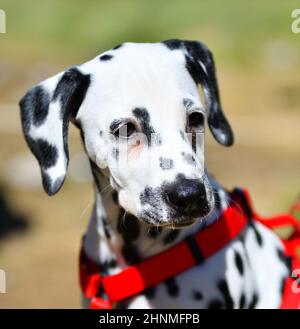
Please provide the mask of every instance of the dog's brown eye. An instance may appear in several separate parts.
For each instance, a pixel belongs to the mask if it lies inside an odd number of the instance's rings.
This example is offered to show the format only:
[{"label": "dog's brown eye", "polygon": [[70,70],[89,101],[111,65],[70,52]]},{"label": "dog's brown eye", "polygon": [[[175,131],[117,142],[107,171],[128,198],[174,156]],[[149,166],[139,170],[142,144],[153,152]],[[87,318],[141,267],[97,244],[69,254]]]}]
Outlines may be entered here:
[{"label": "dog's brown eye", "polygon": [[197,132],[204,132],[204,126],[205,118],[203,113],[201,112],[194,112],[190,114],[188,118],[188,126],[190,131]]},{"label": "dog's brown eye", "polygon": [[127,123],[123,125],[114,131],[113,134],[116,138],[123,138],[127,139],[128,138],[137,131],[134,124],[130,122],[127,122]]}]

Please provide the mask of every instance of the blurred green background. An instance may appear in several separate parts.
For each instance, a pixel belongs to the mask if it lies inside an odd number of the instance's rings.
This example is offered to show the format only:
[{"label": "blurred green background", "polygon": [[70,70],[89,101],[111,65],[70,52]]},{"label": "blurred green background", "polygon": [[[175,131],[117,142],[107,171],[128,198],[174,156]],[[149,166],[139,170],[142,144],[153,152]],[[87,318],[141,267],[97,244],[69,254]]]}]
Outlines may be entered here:
[{"label": "blurred green background", "polygon": [[257,211],[265,215],[287,210],[300,192],[300,35],[291,32],[292,10],[300,7],[299,1],[262,0],[248,1],[227,1],[125,0],[121,1],[11,0],[0,0],[0,8],[5,10],[7,18],[7,34],[0,34],[0,192],[0,267],[7,272],[7,294],[0,294],[0,307],[80,307],[80,302],[77,275],[77,258],[81,237],[85,230],[93,202],[93,190],[85,159],[76,129],[71,129],[70,141],[71,159],[67,181],[59,194],[49,199],[42,190],[38,167],[26,146],[21,132],[17,102],[32,85],[70,66],[86,61],[100,53],[124,41],[153,42],[171,38],[194,39],[204,41],[213,52],[217,66],[223,106],[235,132],[236,144],[230,149],[221,148],[209,136],[207,140],[206,155],[207,167],[225,187],[246,186],[252,194]]}]

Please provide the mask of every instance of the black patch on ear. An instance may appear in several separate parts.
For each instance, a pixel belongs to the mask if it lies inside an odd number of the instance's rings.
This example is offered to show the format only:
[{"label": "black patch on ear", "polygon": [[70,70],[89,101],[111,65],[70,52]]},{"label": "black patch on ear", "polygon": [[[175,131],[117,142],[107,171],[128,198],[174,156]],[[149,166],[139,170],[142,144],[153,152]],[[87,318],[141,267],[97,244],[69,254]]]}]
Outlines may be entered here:
[{"label": "black patch on ear", "polygon": [[154,130],[150,123],[150,116],[148,112],[145,108],[135,108],[132,112],[139,122],[142,128],[142,131],[145,135],[147,138],[149,147],[151,144],[151,140],[152,136],[150,136],[156,132]]},{"label": "black patch on ear", "polygon": [[181,48],[181,46],[183,42],[182,40],[176,39],[171,39],[169,40],[163,41],[162,43],[166,45],[170,50],[175,50]]},{"label": "black patch on ear", "polygon": [[80,107],[85,97],[91,82],[91,78],[90,75],[83,74],[76,68],[71,68],[63,74],[62,78],[60,79],[54,92],[53,99],[52,101],[55,101],[59,98],[61,102],[62,114],[62,118],[65,119],[65,116],[71,116],[75,118]]},{"label": "black patch on ear", "polygon": [[[42,88],[41,86],[38,86],[28,93],[27,98],[24,102],[23,106],[29,106],[33,108],[33,112],[32,121],[35,126],[39,126],[43,124],[47,117],[48,113],[49,105],[50,101],[50,97],[47,91]],[[27,110],[24,111],[27,112]]]},{"label": "black patch on ear", "polygon": [[40,166],[44,169],[47,169],[55,165],[56,162],[58,157],[57,148],[54,146],[50,144],[45,140],[41,139],[39,139],[35,141],[32,141],[32,148],[34,148],[34,152],[38,158]]},{"label": "black patch on ear", "polygon": [[227,282],[223,279],[221,279],[218,283],[218,287],[222,295],[223,295],[225,306],[226,309],[233,309],[234,305],[234,303],[231,295],[229,289]]},{"label": "black patch on ear", "polygon": [[[228,146],[233,145],[233,132],[222,111],[217,80],[216,75],[213,57],[210,51],[203,43],[195,41],[189,41],[177,40],[169,40],[162,42],[171,50],[181,50],[185,52],[186,67],[196,84],[201,84],[206,91],[205,94],[206,107],[207,111],[208,124],[213,135],[218,142],[223,145]],[[204,65],[204,69],[200,63],[200,62]]]},{"label": "black patch on ear", "polygon": [[172,169],[174,165],[174,161],[172,159],[168,158],[160,157],[159,160],[160,161],[160,165],[161,169],[166,170]]},{"label": "black patch on ear", "polygon": [[69,158],[68,147],[68,126],[70,117],[75,118],[80,107],[86,95],[88,89],[90,85],[91,81],[90,75],[86,75],[81,73],[77,68],[72,68],[64,73],[62,77],[58,83],[54,92],[52,101],[56,101],[59,99],[61,103],[61,117],[63,121],[63,130],[64,150],[68,161]]},{"label": "black patch on ear", "polygon": [[[42,124],[46,124],[46,120],[49,110],[50,103],[59,100],[61,105],[60,114],[63,123],[57,121],[57,125],[62,124],[64,149],[66,158],[68,162],[68,153],[67,140],[69,119],[71,116],[75,117],[80,106],[85,96],[90,84],[90,75],[84,75],[76,68],[72,68],[64,73],[57,85],[54,91],[52,99],[50,99],[50,95],[40,85],[29,91],[20,101],[21,115],[22,124],[24,135],[29,147],[37,159],[42,169],[46,169],[52,167],[56,163],[58,156],[58,149],[43,139],[32,139],[29,135],[31,125],[38,126]],[[43,185],[46,191],[49,195],[55,194],[59,189],[63,183],[64,177],[57,178],[55,182],[51,182],[51,177],[42,170]]]},{"label": "black patch on ear", "polygon": [[114,57],[111,55],[106,54],[99,57],[100,62],[101,61],[108,61],[112,59]]}]

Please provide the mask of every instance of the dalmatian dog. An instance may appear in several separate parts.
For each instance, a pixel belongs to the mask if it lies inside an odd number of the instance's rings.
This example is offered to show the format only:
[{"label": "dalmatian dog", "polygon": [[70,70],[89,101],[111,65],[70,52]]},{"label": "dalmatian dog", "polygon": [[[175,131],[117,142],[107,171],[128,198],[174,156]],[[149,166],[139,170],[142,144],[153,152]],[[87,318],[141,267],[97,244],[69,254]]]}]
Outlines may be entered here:
[{"label": "dalmatian dog", "polygon": [[[230,125],[222,112],[215,68],[211,52],[203,43],[194,41],[168,40],[160,43],[124,43],[83,64],[68,69],[36,85],[20,101],[23,131],[27,142],[40,165],[44,189],[50,195],[57,193],[65,180],[68,164],[68,127],[70,120],[79,128],[95,181],[95,203],[84,241],[84,250],[88,257],[98,264],[103,275],[116,274],[129,265],[137,263],[177,244],[188,236],[213,224],[230,203],[230,195],[204,168],[204,130],[206,122],[216,141],[225,146],[233,145],[233,135]],[[283,253],[283,247],[279,238],[259,223],[252,223],[231,243],[201,264],[144,291],[117,304],[116,308],[278,308],[281,302],[284,282],[289,273]],[[205,108],[202,104],[198,87],[202,88],[205,101]]]}]

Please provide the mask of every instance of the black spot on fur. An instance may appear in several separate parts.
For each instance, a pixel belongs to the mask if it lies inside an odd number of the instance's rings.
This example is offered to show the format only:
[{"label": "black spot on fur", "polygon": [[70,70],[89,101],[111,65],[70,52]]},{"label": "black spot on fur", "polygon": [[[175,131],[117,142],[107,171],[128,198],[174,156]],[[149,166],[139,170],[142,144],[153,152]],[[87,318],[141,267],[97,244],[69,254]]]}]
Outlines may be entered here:
[{"label": "black spot on fur", "polygon": [[116,159],[117,162],[119,159],[119,149],[117,148],[113,148],[112,151],[112,155],[114,159]]},{"label": "black spot on fur", "polygon": [[160,157],[159,159],[160,163],[160,167],[164,170],[168,170],[173,168],[174,164],[173,160],[168,158]]},{"label": "black spot on fur", "polygon": [[185,161],[190,164],[195,165],[195,159],[194,155],[190,154],[186,154],[185,152],[182,152],[182,155]]},{"label": "black spot on fur", "polygon": [[155,293],[156,291],[155,287],[150,287],[144,290],[144,294],[145,294],[147,298],[151,299],[155,297]]},{"label": "black spot on fur", "polygon": [[207,306],[208,309],[221,309],[223,308],[223,304],[222,301],[218,300],[219,299],[215,299],[211,301],[210,301],[208,305]]},{"label": "black spot on fur", "polygon": [[103,131],[101,129],[99,132],[99,136],[102,137],[103,135]]},{"label": "black spot on fur", "polygon": [[221,209],[221,199],[219,193],[220,192],[216,189],[214,189],[214,196],[215,204],[215,208],[219,210]]},{"label": "black spot on fur", "polygon": [[242,309],[245,307],[246,298],[244,293],[242,293],[240,299],[239,304],[239,308]]},{"label": "black spot on fur", "polygon": [[[183,141],[184,139],[185,141],[185,135],[184,131],[180,130],[180,135]],[[183,153],[184,153],[184,152],[183,151]]]},{"label": "black spot on fur", "polygon": [[159,194],[159,189],[146,186],[144,190],[141,194],[140,196],[140,200],[142,205],[148,204],[159,210],[160,206],[160,201],[158,196]]},{"label": "black spot on fur", "polygon": [[100,176],[99,178],[101,171],[100,173],[99,168],[90,158],[90,165],[92,173],[95,183],[97,189],[100,194],[101,192]]},{"label": "black spot on fur", "polygon": [[229,288],[227,282],[223,279],[218,282],[218,288],[223,296],[224,300],[225,308],[228,309],[233,309],[234,305],[232,297],[230,293]]},{"label": "black spot on fur", "polygon": [[169,296],[173,297],[177,297],[179,293],[179,286],[178,286],[175,278],[173,277],[170,278],[164,281],[165,285],[166,285],[167,291],[169,295]]},{"label": "black spot on fur", "polygon": [[151,140],[152,136],[155,132],[153,128],[150,123],[150,116],[148,112],[145,108],[135,108],[133,111],[133,115],[136,117],[140,124],[143,132],[147,138],[148,142],[148,145],[151,145]]},{"label": "black spot on fur", "polygon": [[175,229],[171,229],[166,235],[163,240],[164,244],[168,244],[173,242],[178,236],[180,232],[179,232],[178,228],[177,230]]},{"label": "black spot on fur", "polygon": [[261,235],[258,231],[258,230],[255,225],[255,224],[252,223],[250,224],[254,232],[256,240],[259,246],[263,246],[263,240]]},{"label": "black spot on fur", "polygon": [[203,299],[203,294],[199,291],[197,290],[193,292],[193,296],[195,300],[199,301]]},{"label": "black spot on fur", "polygon": [[184,98],[183,100],[183,104],[184,106],[187,110],[191,108],[194,104],[194,103],[191,99],[187,98]]},{"label": "black spot on fur", "polygon": [[148,232],[149,237],[154,238],[155,238],[159,235],[160,235],[162,231],[162,227],[158,227],[154,226],[152,228],[151,226]]},{"label": "black spot on fur", "polygon": [[121,212],[118,219],[118,232],[122,234],[123,239],[127,242],[133,241],[134,240],[138,238],[140,231],[140,227],[137,219],[135,216],[128,214],[127,213],[124,218],[124,212],[124,211],[121,211]]},{"label": "black spot on fur", "polygon": [[137,250],[133,245],[131,242],[126,242],[123,246],[121,251],[124,258],[129,265],[131,265],[139,263],[141,260],[141,258]]},{"label": "black spot on fur", "polygon": [[281,280],[280,289],[281,297],[283,295],[285,287],[286,279],[284,276]]},{"label": "black spot on fur", "polygon": [[123,45],[124,44],[119,44],[112,49],[115,50],[116,50],[122,47]]},{"label": "black spot on fur", "polygon": [[101,219],[103,226],[105,235],[109,240],[111,237],[111,228],[106,217],[102,216]]},{"label": "black spot on fur", "polygon": [[255,309],[256,306],[258,302],[258,296],[255,292],[254,295],[252,297],[251,301],[249,305],[249,309]]},{"label": "black spot on fur", "polygon": [[112,59],[114,57],[111,55],[106,54],[99,57],[100,62],[101,61],[108,61]]},{"label": "black spot on fur", "polygon": [[108,275],[109,273],[109,269],[112,269],[117,267],[117,263],[116,259],[112,258],[112,259],[104,261],[102,261],[99,265],[99,269],[101,274]]},{"label": "black spot on fur", "polygon": [[119,204],[118,196],[118,192],[117,191],[113,191],[112,194],[112,199],[115,204]]},{"label": "black spot on fur", "polygon": [[278,257],[281,262],[286,266],[288,270],[291,270],[292,269],[291,258],[291,257],[285,255],[283,251],[284,250],[282,250],[278,248],[276,251]]},{"label": "black spot on fur", "polygon": [[235,250],[234,255],[235,264],[241,276],[242,274],[243,276],[244,271],[244,267],[243,260],[239,252]]}]

